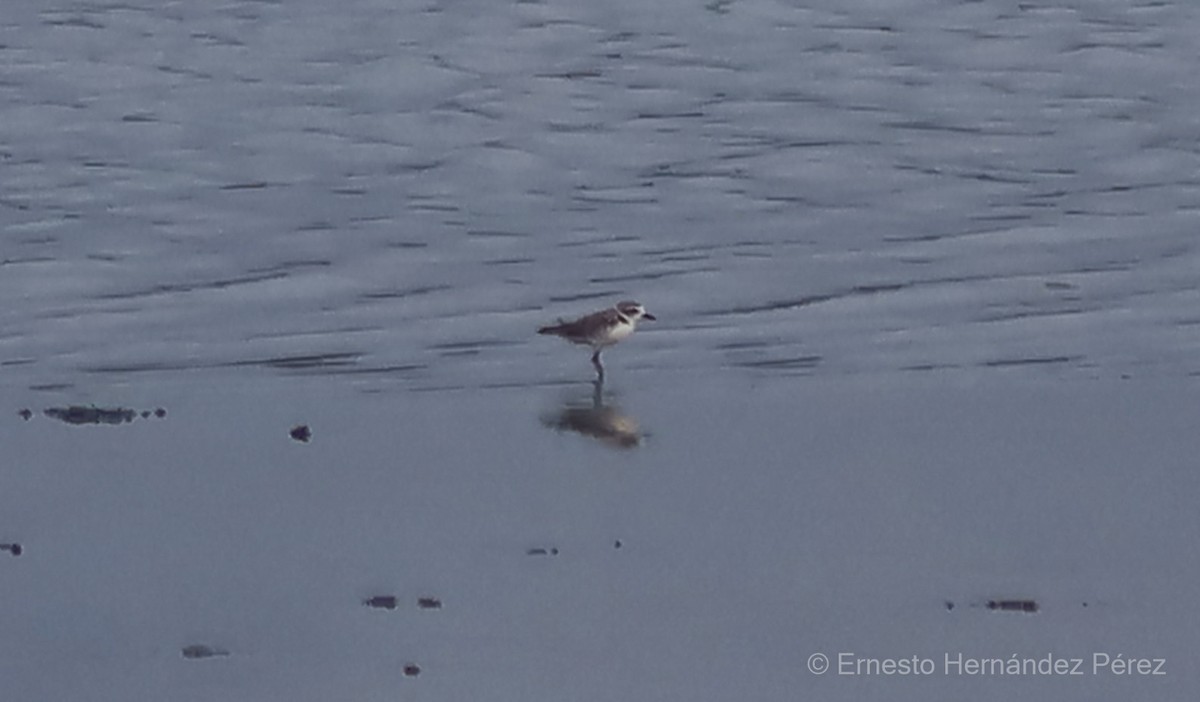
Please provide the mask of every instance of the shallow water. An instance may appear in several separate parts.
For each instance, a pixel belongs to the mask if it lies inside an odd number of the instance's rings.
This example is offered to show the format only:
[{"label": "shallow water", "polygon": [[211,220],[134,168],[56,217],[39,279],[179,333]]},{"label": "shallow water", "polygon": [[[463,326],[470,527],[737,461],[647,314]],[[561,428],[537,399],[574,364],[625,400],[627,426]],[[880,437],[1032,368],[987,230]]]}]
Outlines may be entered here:
[{"label": "shallow water", "polygon": [[[949,692],[977,699],[1091,699],[1104,690],[1161,698],[1195,688],[1194,576],[1193,379],[1199,369],[1200,98],[1193,88],[1200,8],[1176,3],[842,2],[582,3],[234,2],[217,5],[136,2],[5,7],[0,22],[0,383],[10,414],[0,425],[0,543],[22,543],[19,557],[0,551],[0,675],[17,699],[359,699],[712,698],[926,699]],[[817,677],[803,668],[809,654],[1085,656],[1100,648],[1170,659],[1169,676],[1014,679]],[[532,333],[541,324],[625,299],[639,299],[660,318],[606,355],[610,382],[596,405],[586,353]],[[168,412],[120,426],[66,426],[41,410],[91,404]],[[986,611],[988,599],[1035,598],[1036,615]],[[360,606],[375,595],[397,595],[395,613]],[[230,652],[210,660],[184,659],[187,645]],[[307,446],[286,435],[304,422],[315,432]],[[443,598],[443,610],[418,610],[424,595]]]},{"label": "shallow water", "polygon": [[[647,376],[640,387],[604,395],[603,402],[641,434],[637,448],[616,448],[589,435],[545,426],[543,420],[589,399],[574,388],[445,393],[361,393],[304,380],[287,387],[273,380],[233,388],[162,384],[169,414],[117,426],[73,426],[42,416],[0,424],[8,461],[0,497],[4,533],[20,535],[22,555],[0,558],[0,585],[5,593],[0,658],[7,698],[265,700],[426,698],[725,699],[740,693],[780,700],[814,692],[827,699],[922,699],[949,693],[980,699],[1088,699],[1111,692],[1167,698],[1196,686],[1195,583],[1197,406],[1194,390],[1134,383],[980,383],[970,387],[931,386],[926,380],[819,380],[747,388],[742,383],[682,385]],[[1096,652],[1167,660],[1163,677],[1114,675],[1015,677],[946,674],[944,656],[1091,658]],[[913,677],[813,675],[805,667],[810,654],[935,659],[938,673]],[[1006,598],[1035,601],[1037,613],[990,611],[987,602]],[[289,439],[287,429],[302,422],[313,428],[309,444]],[[365,608],[364,599],[395,596],[396,609]],[[184,652],[200,645],[229,654],[197,660]],[[437,598],[441,608],[421,609],[421,597]]]},{"label": "shallow water", "polygon": [[1055,6],[927,1],[890,6],[839,2],[799,8],[770,2],[638,4],[523,3],[234,2],[215,8],[156,3],[79,3],[56,10],[10,7],[0,22],[0,155],[4,167],[2,276],[3,362],[23,367],[6,383],[62,386],[81,392],[148,373],[249,366],[318,373],[359,373],[414,387],[473,387],[575,376],[577,359],[528,333],[540,323],[634,296],[662,316],[630,366],[703,372],[729,368],[760,376],[1008,369],[1050,374],[1191,376],[1200,345],[1195,234],[1200,202],[1200,99],[1190,87],[1200,10],[1185,4]]}]

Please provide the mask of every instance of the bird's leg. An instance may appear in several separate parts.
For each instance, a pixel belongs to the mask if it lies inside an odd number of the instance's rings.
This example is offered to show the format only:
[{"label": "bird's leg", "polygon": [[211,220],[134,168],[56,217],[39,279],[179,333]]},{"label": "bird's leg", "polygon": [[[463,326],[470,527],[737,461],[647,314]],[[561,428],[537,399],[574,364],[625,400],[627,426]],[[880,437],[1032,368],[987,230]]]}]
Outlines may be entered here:
[{"label": "bird's leg", "polygon": [[596,350],[592,357],[592,363],[597,372],[599,382],[603,384],[604,376],[604,370],[600,360],[600,350]]}]

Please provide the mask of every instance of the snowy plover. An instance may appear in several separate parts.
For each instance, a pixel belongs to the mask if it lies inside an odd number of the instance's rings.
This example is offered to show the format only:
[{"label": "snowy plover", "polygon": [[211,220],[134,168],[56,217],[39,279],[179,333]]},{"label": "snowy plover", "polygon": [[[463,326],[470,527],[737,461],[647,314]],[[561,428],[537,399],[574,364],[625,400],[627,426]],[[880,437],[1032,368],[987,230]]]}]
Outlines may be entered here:
[{"label": "snowy plover", "polygon": [[634,332],[639,319],[656,320],[655,316],[647,312],[641,304],[633,301],[620,301],[612,308],[590,314],[573,321],[564,321],[560,319],[557,324],[545,326],[538,329],[539,334],[559,336],[572,343],[590,346],[594,351],[591,361],[601,381],[604,377],[604,370],[600,360],[600,353],[606,347],[616,344]]}]

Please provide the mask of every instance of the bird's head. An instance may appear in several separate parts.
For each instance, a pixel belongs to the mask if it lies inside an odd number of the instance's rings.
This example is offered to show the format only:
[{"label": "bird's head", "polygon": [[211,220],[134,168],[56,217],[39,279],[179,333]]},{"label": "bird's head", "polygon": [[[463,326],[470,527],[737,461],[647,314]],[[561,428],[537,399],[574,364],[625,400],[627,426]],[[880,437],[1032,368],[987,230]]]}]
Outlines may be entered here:
[{"label": "bird's head", "polygon": [[643,319],[654,321],[656,317],[648,312],[641,304],[634,301],[624,301],[617,303],[616,308],[620,313],[634,322]]}]

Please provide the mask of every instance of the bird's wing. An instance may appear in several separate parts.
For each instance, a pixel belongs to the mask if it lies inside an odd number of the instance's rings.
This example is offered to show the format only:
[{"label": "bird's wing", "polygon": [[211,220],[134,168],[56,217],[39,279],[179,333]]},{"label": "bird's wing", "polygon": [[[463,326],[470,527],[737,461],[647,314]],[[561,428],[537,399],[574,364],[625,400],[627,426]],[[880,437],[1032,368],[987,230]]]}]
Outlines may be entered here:
[{"label": "bird's wing", "polygon": [[538,334],[549,334],[563,336],[573,336],[578,334],[583,328],[583,322],[588,318],[584,317],[576,320],[567,321],[559,318],[555,324],[549,325],[539,328]]},{"label": "bird's wing", "polygon": [[621,316],[618,310],[609,308],[586,316],[580,319],[577,323],[583,325],[597,324],[612,325],[617,323]]},{"label": "bird's wing", "polygon": [[617,323],[620,318],[620,313],[614,309],[607,309],[570,321],[559,320],[558,324],[540,328],[538,333],[547,334],[553,334],[566,337],[586,337],[589,331],[600,325],[609,325]]}]

